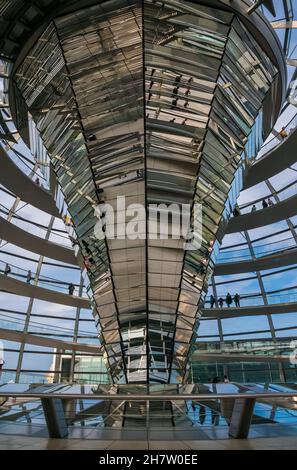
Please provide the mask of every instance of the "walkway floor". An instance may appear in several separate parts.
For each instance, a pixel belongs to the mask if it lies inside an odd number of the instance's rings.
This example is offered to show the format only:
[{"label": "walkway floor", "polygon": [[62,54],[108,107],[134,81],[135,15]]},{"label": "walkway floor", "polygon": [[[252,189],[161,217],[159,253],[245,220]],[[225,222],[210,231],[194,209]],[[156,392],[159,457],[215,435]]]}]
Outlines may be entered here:
[{"label": "walkway floor", "polygon": [[33,425],[24,425],[12,423],[1,425],[0,444],[0,450],[68,450],[192,450],[260,450],[269,449],[274,450],[297,450],[297,426],[273,425],[256,425],[251,430],[249,439],[229,439],[227,427],[222,427],[203,429],[204,439],[184,439],[168,440],[160,439],[159,434],[146,439],[135,439],[132,432],[129,439],[120,439],[119,435],[107,438],[98,439],[98,430],[90,428],[72,428],[71,437],[64,439],[50,439],[44,435],[44,428]]},{"label": "walkway floor", "polygon": [[260,438],[256,439],[236,440],[186,441],[123,441],[74,439],[51,439],[45,438],[16,436],[13,438],[1,435],[0,438],[0,450],[266,450],[296,450],[297,446],[297,437]]}]

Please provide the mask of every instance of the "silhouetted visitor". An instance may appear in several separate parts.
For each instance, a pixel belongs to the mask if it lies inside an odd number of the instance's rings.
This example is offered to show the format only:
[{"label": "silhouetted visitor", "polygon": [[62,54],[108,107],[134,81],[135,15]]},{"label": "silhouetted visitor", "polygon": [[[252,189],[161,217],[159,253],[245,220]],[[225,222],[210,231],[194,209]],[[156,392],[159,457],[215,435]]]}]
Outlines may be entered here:
[{"label": "silhouetted visitor", "polygon": [[229,379],[227,375],[224,375],[223,380],[224,383],[229,383]]},{"label": "silhouetted visitor", "polygon": [[240,215],[240,211],[238,207],[235,207],[233,210],[233,216],[236,217]]},{"label": "silhouetted visitor", "polygon": [[280,132],[279,134],[283,140],[284,139],[288,136],[286,129],[285,128],[285,127],[282,127]]},{"label": "silhouetted visitor", "polygon": [[28,270],[26,281],[28,283],[30,283],[32,279],[32,275],[31,270]]},{"label": "silhouetted visitor", "polygon": [[213,308],[215,304],[215,299],[213,295],[211,293],[210,298],[210,308]]},{"label": "silhouetted visitor", "polygon": [[232,297],[229,292],[228,294],[227,292],[226,298],[226,302],[228,309],[231,305],[233,300],[232,301]]},{"label": "silhouetted visitor", "polygon": [[90,269],[91,268],[91,264],[88,258],[84,258],[84,265],[86,269]]},{"label": "silhouetted visitor", "polygon": [[200,405],[199,410],[199,421],[201,425],[203,425],[205,421],[206,415],[206,410],[204,406],[202,405]]},{"label": "silhouetted visitor", "polygon": [[220,415],[217,411],[212,408],[211,411],[211,419],[212,425],[217,426],[219,425]]},{"label": "silhouetted visitor", "polygon": [[273,203],[271,199],[269,197],[267,202],[269,207],[273,206]]},{"label": "silhouetted visitor", "polygon": [[240,307],[240,296],[237,292],[234,296],[234,300],[235,304],[236,307]]},{"label": "silhouetted visitor", "polygon": [[205,266],[202,265],[204,264],[200,264],[199,269],[199,274],[202,275],[205,273]]},{"label": "silhouetted visitor", "polygon": [[70,226],[72,226],[72,219],[66,214],[63,218],[63,220],[65,224],[65,225]]},{"label": "silhouetted visitor", "polygon": [[2,370],[5,363],[6,362],[2,359],[4,358],[0,358],[0,375],[1,377]]},{"label": "silhouetted visitor", "polygon": [[69,235],[69,238],[71,242],[72,247],[73,247],[79,244],[77,239],[76,239],[73,237]]},{"label": "silhouetted visitor", "polygon": [[256,211],[257,209],[255,203],[252,207],[251,211],[252,213]]},{"label": "silhouetted visitor", "polygon": [[71,283],[71,285],[70,283],[68,287],[69,293],[69,295],[73,295],[73,294],[75,290],[75,286]]},{"label": "silhouetted visitor", "polygon": [[91,253],[91,248],[90,250],[89,245],[87,241],[83,239],[82,242],[84,246],[86,253],[90,255]]},{"label": "silhouetted visitor", "polygon": [[262,204],[263,209],[267,208],[268,206],[268,205],[265,199],[263,199]]},{"label": "silhouetted visitor", "polygon": [[5,267],[4,274],[5,275],[7,275],[11,273],[11,269],[8,263],[7,262]]},{"label": "silhouetted visitor", "polygon": [[172,100],[171,105],[172,103],[171,109],[175,109],[173,108],[177,107],[177,100],[178,102],[177,98],[176,98]]},{"label": "silhouetted visitor", "polygon": [[221,296],[218,300],[219,307],[222,308],[223,308],[224,302],[224,300]]},{"label": "silhouetted visitor", "polygon": [[40,179],[38,178],[37,177],[35,181],[36,185],[40,186]]}]

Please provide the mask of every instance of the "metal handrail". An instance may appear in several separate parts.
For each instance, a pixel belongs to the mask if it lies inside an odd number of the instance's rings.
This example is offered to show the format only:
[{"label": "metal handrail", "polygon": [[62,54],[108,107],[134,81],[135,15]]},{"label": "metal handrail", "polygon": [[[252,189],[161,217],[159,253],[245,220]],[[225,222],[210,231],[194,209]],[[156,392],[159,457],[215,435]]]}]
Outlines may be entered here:
[{"label": "metal handrail", "polygon": [[[291,127],[293,123],[294,124],[294,128],[289,130],[291,131],[290,132],[286,138],[281,140],[277,138],[280,136],[280,132],[279,132],[275,135],[267,142],[262,146],[259,152],[259,153],[266,149],[268,147],[267,151],[258,158],[255,159],[255,163],[257,163],[261,160],[267,156],[267,154],[274,150],[277,147],[285,142],[289,136],[293,133],[296,128],[297,124],[297,114],[295,114],[291,120],[285,125],[287,126],[283,126],[286,131],[287,131],[290,125]],[[269,146],[273,143],[275,143],[276,144],[271,147]]]},{"label": "metal handrail", "polygon": [[[0,213],[2,213],[6,215],[11,214],[12,214],[13,218],[14,218],[23,222],[25,222],[30,225],[36,226],[38,228],[44,230],[42,231],[46,231],[48,230],[48,226],[40,224],[40,223],[30,220],[21,216],[21,215],[17,214],[17,212],[24,208],[22,207],[18,208],[17,211],[14,211],[4,205],[0,203]],[[63,238],[69,241],[69,238],[67,233],[66,230],[56,229],[52,228],[52,234]],[[64,234],[66,235],[62,235],[62,233]],[[30,233],[32,232],[27,232]]]},{"label": "metal handrail", "polygon": [[172,401],[179,400],[184,401],[195,400],[199,401],[213,399],[252,399],[275,398],[290,398],[297,397],[297,390],[294,392],[258,392],[236,393],[220,393],[186,394],[179,395],[167,394],[158,395],[156,394],[118,394],[114,395],[108,394],[88,394],[54,393],[14,392],[9,392],[1,391],[1,385],[0,388],[0,396],[20,398],[59,399],[65,400],[72,399],[87,399],[113,401]]},{"label": "metal handrail", "polygon": [[[263,200],[267,200],[268,198],[272,198],[276,195],[278,196],[292,187],[297,185],[297,180],[294,180],[294,181],[288,184],[282,188],[275,192],[275,194],[271,193],[265,196],[263,196],[247,203],[243,204],[239,206],[240,211],[242,211],[250,207],[255,204],[257,204],[263,201]],[[273,205],[277,205],[279,203],[287,200],[291,198],[292,197],[296,196],[296,192],[292,191],[291,195],[283,199],[282,200],[281,198],[279,202],[274,202]],[[238,215],[240,216],[249,214],[249,212],[242,212]],[[263,208],[259,208],[261,209],[257,209],[257,211],[262,210],[266,210]]]},{"label": "metal handrail", "polygon": [[[31,270],[31,281],[37,280],[41,284],[45,284],[47,288],[52,287],[56,287],[56,289],[50,289],[58,292],[62,290],[67,292],[67,288],[71,281],[67,282],[59,279],[49,277],[49,276],[38,275]],[[24,269],[16,265],[6,261],[0,259],[0,275],[4,275],[5,270],[1,266],[5,267],[8,264],[12,271],[6,276],[11,277],[16,276],[14,277],[26,278],[28,273],[28,269]],[[72,283],[76,288],[80,288],[80,284]],[[83,291],[86,291],[86,286],[83,286]],[[85,298],[89,298],[82,295],[78,297]],[[52,284],[56,284],[58,286],[52,286]],[[37,286],[40,287],[45,287],[41,286]]]}]

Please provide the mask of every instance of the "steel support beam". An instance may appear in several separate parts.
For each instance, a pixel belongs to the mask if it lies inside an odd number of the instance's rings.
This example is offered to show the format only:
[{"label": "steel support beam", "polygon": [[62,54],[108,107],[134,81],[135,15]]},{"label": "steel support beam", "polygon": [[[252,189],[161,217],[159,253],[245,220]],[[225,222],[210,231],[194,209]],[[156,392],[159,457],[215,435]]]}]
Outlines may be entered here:
[{"label": "steel support beam", "polygon": [[46,422],[49,435],[50,438],[64,438],[68,436],[68,430],[64,412],[62,400],[60,399],[41,398],[41,401],[43,409]]},{"label": "steel support beam", "polygon": [[256,400],[253,398],[248,399],[236,399],[234,405],[230,423],[229,432],[229,436],[237,439],[240,438],[247,438],[249,431],[252,419],[254,408]]}]

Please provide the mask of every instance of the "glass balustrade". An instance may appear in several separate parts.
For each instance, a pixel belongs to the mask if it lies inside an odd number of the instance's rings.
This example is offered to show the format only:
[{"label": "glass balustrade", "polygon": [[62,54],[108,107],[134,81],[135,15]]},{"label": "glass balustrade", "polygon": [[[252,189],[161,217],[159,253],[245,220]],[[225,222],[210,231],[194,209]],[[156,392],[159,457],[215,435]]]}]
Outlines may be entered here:
[{"label": "glass balustrade", "polygon": [[[268,304],[296,303],[297,301],[297,288],[293,289],[286,292],[278,293],[271,293],[273,294],[266,293],[266,296]],[[264,305],[262,294],[254,294],[242,295],[240,299],[240,307],[246,307],[251,306],[251,307]],[[205,308],[210,308],[210,301],[208,295],[205,302]],[[218,298],[222,297],[224,301],[224,307],[227,307],[225,300],[225,295],[218,294]],[[235,307],[234,300],[231,305],[231,309]],[[296,313],[297,311],[297,305],[296,307]]]},{"label": "glass balustrade", "polygon": [[[269,378],[275,376],[275,367],[264,366],[263,369],[268,379],[266,383],[252,379],[258,376],[257,370],[249,370],[247,366],[240,371],[235,369],[232,374],[237,378],[247,378],[246,382],[241,386],[242,380],[237,381],[238,383],[225,383],[211,384],[204,382],[195,382],[187,388],[150,390],[151,393],[160,393],[160,401],[141,400],[141,395],[147,393],[139,388],[132,390],[138,394],[137,400],[130,400],[129,406],[114,408],[112,400],[110,404],[99,396],[102,392],[114,394],[114,385],[105,385],[99,379],[97,383],[103,385],[96,390],[96,385],[89,384],[82,388],[79,384],[66,384],[59,387],[59,391],[54,392],[57,397],[67,393],[80,398],[70,410],[64,409],[66,419],[72,419],[75,426],[122,429],[122,419],[127,424],[146,427],[157,426],[166,432],[166,427],[174,422],[176,426],[183,424],[181,431],[187,431],[187,424],[191,426],[222,427],[228,427],[228,420],[221,400],[211,396],[222,392],[228,399],[228,394],[246,393],[248,395],[253,391],[265,393],[269,392],[269,397],[255,403],[252,425],[267,424],[267,420],[274,423],[297,424],[297,411],[294,405],[296,384],[287,382],[286,386],[276,383],[272,384]],[[12,399],[6,406],[0,418],[4,420],[10,415],[10,421],[16,421],[16,424],[27,423],[29,418],[31,424],[44,424],[45,420],[41,405],[40,400],[31,398],[24,403],[18,403]],[[6,392],[17,392],[25,394],[31,391],[25,382],[21,384],[10,384],[3,387]],[[189,392],[191,389],[194,399],[176,402],[173,397]],[[168,408],[161,395],[169,391],[172,396],[172,405]],[[292,395],[289,399],[278,397],[282,391]],[[127,394],[127,389],[116,388],[119,396]],[[108,416],[108,422],[106,422],[106,407],[107,403],[112,411]],[[209,394],[207,400],[199,399],[199,393]],[[216,371],[222,371],[222,364],[214,364]],[[92,400],[86,395],[96,393],[97,397]],[[237,363],[236,368],[240,367],[244,363]],[[83,416],[79,415],[83,410]],[[93,404],[97,405],[95,410]]]},{"label": "glass balustrade", "polygon": [[257,162],[261,159],[265,158],[266,155],[274,149],[282,144],[290,135],[295,129],[297,125],[297,115],[295,115],[289,123],[284,126],[284,129],[287,135],[287,137],[282,137],[280,133],[279,133],[275,136],[266,142],[262,147],[257,156]]},{"label": "glass balustrade", "polygon": [[[41,276],[36,277],[36,273],[32,272],[31,277],[30,283],[27,284],[35,285],[36,279],[38,287],[49,289],[61,293],[68,294],[69,292],[68,288],[70,283],[66,283],[60,280]],[[9,263],[11,271],[8,276],[23,282],[27,282],[28,277],[28,271]],[[0,274],[4,274],[6,267],[7,263],[0,260]],[[81,297],[87,297],[86,287],[84,285]],[[79,291],[79,286],[75,286],[74,296],[76,296]]]},{"label": "glass balustrade", "polygon": [[[12,213],[8,208],[2,204],[0,204],[0,213],[2,218],[6,219],[7,215],[13,213],[13,215],[10,222],[28,233],[43,239],[45,239],[48,232],[48,227],[41,225],[34,221],[26,220],[22,218],[22,211],[20,210]],[[50,241],[58,244],[67,247],[71,248],[71,242],[67,233],[62,233],[52,230],[50,236]]]},{"label": "glass balustrade", "polygon": [[[73,329],[56,326],[47,325],[36,322],[30,321],[28,332],[29,334],[33,334],[45,336],[56,337],[56,339],[64,339],[68,341],[72,340],[68,338],[73,338]],[[21,332],[23,332],[25,328],[25,319],[22,321],[11,317],[2,313],[0,317],[0,328]],[[80,338],[80,342],[98,344],[98,338],[91,335],[86,331],[80,330],[79,333]]]},{"label": "glass balustrade", "polygon": [[[47,379],[44,375],[40,374],[26,373],[21,373],[19,383],[25,384],[38,383],[48,383]],[[16,378],[16,371],[10,370],[9,371],[3,370],[0,374],[0,384],[11,383],[15,382]]]},{"label": "glass balustrade", "polygon": [[[293,249],[296,247],[296,243],[295,239],[290,237],[290,238],[270,243],[258,245],[258,246],[253,243],[252,251],[253,250],[254,258],[260,258],[264,256],[272,255],[275,253],[281,252],[289,249]],[[227,250],[221,249],[217,259],[217,263],[229,263],[254,259],[253,258],[251,251],[248,247],[240,250],[233,249]]]},{"label": "glass balustrade", "polygon": [[[272,194],[268,194],[268,195],[259,199],[252,201],[247,205],[241,206],[239,207],[240,213],[240,215],[250,214],[252,211],[253,204],[254,206],[255,204],[257,212],[259,210],[263,210],[262,203],[263,199],[267,200],[269,197],[274,205],[276,205],[280,202],[275,201],[274,197]],[[275,193],[276,194],[280,201],[284,201],[292,197],[296,196],[297,192],[297,182],[295,181],[288,185],[284,188]]]},{"label": "glass balustrade", "polygon": [[35,181],[39,179],[40,186],[44,189],[49,190],[49,183],[38,168],[37,163],[22,155],[22,153],[17,151],[12,148],[7,152],[13,162],[26,176]]},{"label": "glass balustrade", "polygon": [[209,341],[205,342],[199,342],[195,343],[195,350],[200,352],[209,353],[225,353],[229,354],[233,352],[237,354],[244,353],[254,354],[277,355],[287,355],[292,352],[291,341],[290,337],[288,340],[283,340],[275,342],[271,340],[260,341],[254,340],[245,340],[241,341],[235,340],[220,342],[217,341],[213,342]]}]

